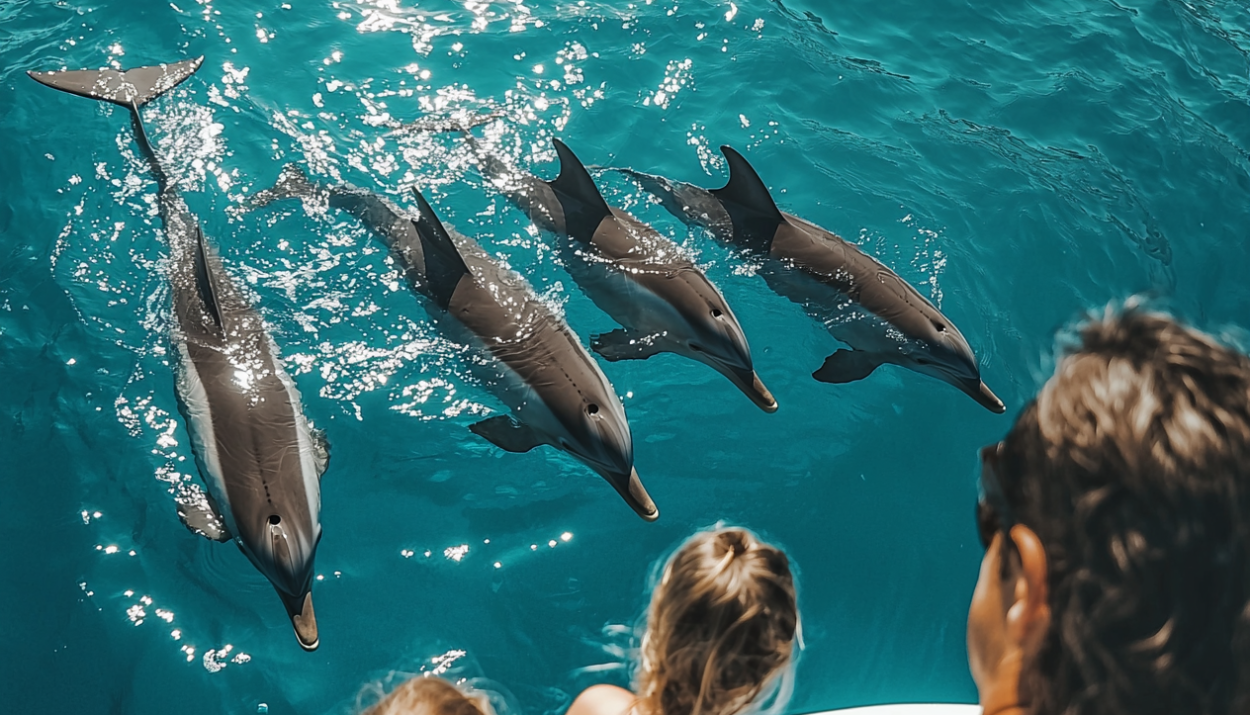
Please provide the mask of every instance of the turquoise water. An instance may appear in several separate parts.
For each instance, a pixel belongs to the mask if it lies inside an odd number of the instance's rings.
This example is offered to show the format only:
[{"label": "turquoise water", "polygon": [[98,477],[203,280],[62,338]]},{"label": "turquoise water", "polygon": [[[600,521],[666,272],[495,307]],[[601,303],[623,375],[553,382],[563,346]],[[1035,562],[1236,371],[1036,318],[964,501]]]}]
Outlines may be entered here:
[{"label": "turquoise water", "polygon": [[[450,663],[450,673],[498,682],[519,713],[554,713],[592,681],[625,682],[622,629],[642,611],[647,566],[693,529],[726,518],[783,543],[799,566],[805,644],[792,711],[907,700],[974,701],[963,645],[965,613],[980,556],[972,521],[975,448],[998,437],[1049,370],[1053,331],[1085,309],[1146,292],[1204,327],[1236,330],[1249,316],[1250,12],[1237,2],[664,2],[547,4],[381,0],[283,2],[0,2],[0,359],[3,365],[0,621],[6,643],[0,697],[14,712],[245,713],[344,712],[366,681]],[[624,398],[635,440],[637,468],[663,513],[657,524],[641,522],[597,476],[553,449],[506,455],[466,430],[501,404],[473,380],[363,229],[346,214],[312,215],[297,203],[244,215],[229,211],[292,163],[409,201],[400,188],[417,182],[445,218],[521,270],[582,336],[616,327],[584,297],[523,218],[481,181],[464,146],[449,136],[395,134],[388,126],[438,112],[503,106],[502,145],[520,165],[554,176],[553,133],[591,164],[627,166],[709,186],[723,181],[720,143],[744,150],[786,209],[848,237],[930,295],[968,338],[1009,415],[996,417],[947,385],[890,367],[850,386],[819,385],[808,376],[839,344],[702,233],[688,231],[624,180],[605,174],[604,192],[694,252],[737,312],[781,411],[767,416],[710,369],[671,355],[602,367]],[[175,517],[172,485],[196,476],[166,361],[167,302],[152,180],[142,167],[124,112],[37,86],[24,70],[149,64],[204,54],[206,64],[194,78],[144,111],[149,130],[236,279],[251,291],[334,454],[322,486],[324,530],[315,592],[322,648],[302,653],[272,588],[235,547],[194,538]]]}]

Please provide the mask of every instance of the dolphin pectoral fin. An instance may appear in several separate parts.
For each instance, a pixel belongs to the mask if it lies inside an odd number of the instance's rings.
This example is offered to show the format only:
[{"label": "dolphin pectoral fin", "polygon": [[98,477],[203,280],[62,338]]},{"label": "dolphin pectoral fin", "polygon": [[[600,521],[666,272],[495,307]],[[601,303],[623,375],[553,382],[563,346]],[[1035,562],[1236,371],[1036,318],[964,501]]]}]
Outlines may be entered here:
[{"label": "dolphin pectoral fin", "polygon": [[310,430],[314,461],[318,477],[324,474],[328,466],[330,458],[330,446],[323,430],[314,428],[310,426]]},{"label": "dolphin pectoral fin", "polygon": [[645,359],[664,351],[657,343],[656,336],[641,336],[623,329],[619,329],[593,336],[591,343],[592,350],[611,362],[633,359]]},{"label": "dolphin pectoral fin", "polygon": [[185,487],[175,498],[179,517],[183,524],[192,532],[214,541],[225,542],[233,538],[211,496],[195,487]]},{"label": "dolphin pectoral fin", "polygon": [[534,430],[526,425],[517,421],[509,415],[501,415],[481,421],[470,426],[470,430],[505,451],[516,453],[524,453],[545,443]]},{"label": "dolphin pectoral fin", "polygon": [[827,357],[823,364],[812,376],[818,381],[836,384],[848,383],[862,379],[869,375],[878,367],[885,362],[876,354],[858,350],[844,350],[839,350]]}]

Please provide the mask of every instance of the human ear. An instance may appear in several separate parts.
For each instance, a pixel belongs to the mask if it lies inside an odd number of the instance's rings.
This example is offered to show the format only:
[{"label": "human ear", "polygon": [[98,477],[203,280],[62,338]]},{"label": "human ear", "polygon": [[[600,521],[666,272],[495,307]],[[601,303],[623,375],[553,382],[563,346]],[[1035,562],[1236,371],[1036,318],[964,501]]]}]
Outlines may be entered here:
[{"label": "human ear", "polygon": [[1011,530],[1009,536],[1014,546],[1012,557],[1015,568],[1010,569],[1009,580],[1014,578],[1014,584],[1005,584],[1004,593],[1011,593],[1011,601],[1006,614],[1007,637],[1018,644],[1027,652],[1033,652],[1049,626],[1050,614],[1048,595],[1048,562],[1042,543],[1036,533],[1025,525],[1015,525]]}]

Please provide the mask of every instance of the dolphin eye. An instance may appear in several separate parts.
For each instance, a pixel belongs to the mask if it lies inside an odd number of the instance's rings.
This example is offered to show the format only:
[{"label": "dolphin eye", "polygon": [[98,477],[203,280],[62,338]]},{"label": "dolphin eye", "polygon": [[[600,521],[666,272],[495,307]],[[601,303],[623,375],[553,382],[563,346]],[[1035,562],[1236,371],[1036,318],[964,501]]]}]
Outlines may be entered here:
[{"label": "dolphin eye", "polygon": [[933,326],[937,332],[946,332],[946,326],[942,323],[938,321],[933,321]]},{"label": "dolphin eye", "polygon": [[712,308],[711,315],[715,318],[720,318],[723,314],[721,310],[717,308]]},{"label": "dolphin eye", "polygon": [[280,524],[281,520],[279,515],[274,514],[269,516],[267,521],[271,525],[276,525]]},{"label": "dolphin eye", "polygon": [[598,405],[592,403],[587,406],[586,410],[588,414],[593,415],[597,414],[599,411]]},{"label": "dolphin eye", "polygon": [[703,350],[697,343],[691,342],[688,346],[693,350],[697,352],[703,352]]}]

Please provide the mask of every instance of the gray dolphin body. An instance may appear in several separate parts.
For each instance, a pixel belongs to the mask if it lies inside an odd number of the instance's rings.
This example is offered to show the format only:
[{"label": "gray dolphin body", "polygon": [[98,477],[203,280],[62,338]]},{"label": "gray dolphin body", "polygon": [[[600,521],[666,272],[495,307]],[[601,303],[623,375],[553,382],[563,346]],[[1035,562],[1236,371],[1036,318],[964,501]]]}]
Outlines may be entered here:
[{"label": "gray dolphin body", "polygon": [[282,366],[277,348],[264,329],[262,319],[233,284],[192,213],[159,162],[142,125],[139,108],[192,75],[203,61],[199,58],[172,64],[138,68],[123,72],[109,69],[30,73],[35,80],[62,91],[123,106],[131,112],[137,141],[159,184],[158,203],[169,250],[169,282],[173,302],[171,339],[174,349],[177,394],[199,469],[209,492],[186,491],[179,500],[179,516],[191,530],[216,541],[234,540],[245,555],[272,582],[287,610],[300,646],[311,651],[320,644],[311,595],[314,555],[321,536],[319,479],[327,465],[328,453],[323,437],[312,429],[302,412],[298,390]]},{"label": "gray dolphin body", "polygon": [[[887,267],[833,233],[777,208],[768,190],[750,164],[733,148],[722,146],[731,173],[726,187],[710,190],[629,169],[619,169],[659,199],[668,211],[688,224],[702,226],[721,242],[740,250],[762,264],[760,274],[775,292],[798,304],[852,350],[835,351],[812,376],[820,382],[844,383],[862,379],[883,364],[893,364],[948,382],[994,413],[1004,413],[1005,405],[981,380],[979,367],[970,346],[954,324],[912,286]],[[849,306],[861,311],[864,319],[836,322]]]},{"label": "gray dolphin body", "polygon": [[562,263],[589,298],[624,328],[594,337],[592,348],[608,360],[643,359],[662,352],[671,352],[702,362],[724,375],[759,407],[769,413],[777,411],[777,402],[757,375],[744,331],[721,293],[675,243],[627,213],[608,205],[580,161],[562,141],[553,139],[562,167],[557,179],[549,182],[511,168],[477,146],[475,137],[465,132],[486,177],[542,229],[568,238],[555,242]]},{"label": "gray dolphin body", "polygon": [[544,304],[524,278],[488,255],[474,240],[446,229],[418,191],[416,217],[378,194],[349,185],[321,186],[313,184],[295,165],[286,167],[275,187],[258,193],[251,202],[254,208],[287,197],[323,198],[331,207],[350,212],[385,243],[412,290],[426,298],[425,307],[437,319],[450,314],[454,321],[440,320],[440,326],[454,341],[473,347],[487,360],[469,362],[512,412],[471,425],[471,430],[506,451],[525,452],[545,443],[573,455],[603,477],[642,518],[653,522],[660,513],[634,470],[632,438],[622,404],[601,369],[565,323]]}]

